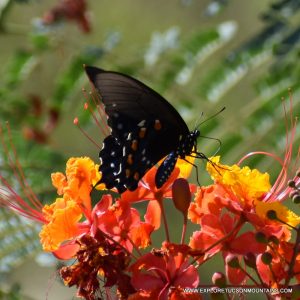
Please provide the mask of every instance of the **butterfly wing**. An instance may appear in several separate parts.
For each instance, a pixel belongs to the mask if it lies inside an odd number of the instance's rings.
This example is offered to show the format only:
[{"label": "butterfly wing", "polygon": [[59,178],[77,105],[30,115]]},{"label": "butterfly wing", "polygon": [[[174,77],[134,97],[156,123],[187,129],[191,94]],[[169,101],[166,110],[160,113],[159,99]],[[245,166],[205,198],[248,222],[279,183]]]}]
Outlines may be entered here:
[{"label": "butterfly wing", "polygon": [[102,180],[108,188],[117,187],[121,193],[126,188],[131,190],[135,189],[140,178],[145,174],[147,170],[165,156],[177,148],[182,138],[189,134],[188,127],[174,107],[166,100],[156,92],[141,82],[133,78],[123,74],[115,72],[106,71],[93,67],[85,67],[87,75],[100,95],[105,107],[105,111],[108,117],[108,124],[112,130],[111,135],[104,140],[104,147],[100,152]]}]

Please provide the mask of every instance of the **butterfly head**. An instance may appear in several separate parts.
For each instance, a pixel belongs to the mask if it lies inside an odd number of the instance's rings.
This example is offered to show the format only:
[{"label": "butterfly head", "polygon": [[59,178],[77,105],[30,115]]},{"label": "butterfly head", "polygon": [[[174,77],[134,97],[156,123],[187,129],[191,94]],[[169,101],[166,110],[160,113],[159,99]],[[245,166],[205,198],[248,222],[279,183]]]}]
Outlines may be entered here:
[{"label": "butterfly head", "polygon": [[180,144],[177,150],[177,153],[180,158],[184,158],[192,153],[194,147],[196,147],[197,143],[197,139],[200,135],[200,131],[198,130],[194,130],[190,132]]}]

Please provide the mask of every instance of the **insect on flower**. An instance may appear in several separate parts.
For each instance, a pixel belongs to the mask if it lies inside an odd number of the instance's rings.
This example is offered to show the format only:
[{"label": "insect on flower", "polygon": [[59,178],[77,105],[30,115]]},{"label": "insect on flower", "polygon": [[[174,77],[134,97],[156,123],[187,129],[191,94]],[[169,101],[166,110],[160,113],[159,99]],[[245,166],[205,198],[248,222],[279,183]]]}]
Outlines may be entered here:
[{"label": "insect on flower", "polygon": [[156,173],[155,184],[157,188],[162,187],[172,173],[178,158],[185,159],[190,156],[208,160],[205,155],[197,151],[197,138],[201,136],[198,129],[190,131],[182,118],[172,105],[155,91],[136,79],[120,73],[102,70],[95,67],[85,66],[86,73],[95,88],[100,95],[108,118],[108,125],[111,129],[111,134],[104,139],[103,147],[100,153],[100,170],[102,177],[99,183],[104,183],[108,189],[117,188],[120,194],[128,190],[133,191],[137,189],[140,180],[148,170],[166,156]]}]

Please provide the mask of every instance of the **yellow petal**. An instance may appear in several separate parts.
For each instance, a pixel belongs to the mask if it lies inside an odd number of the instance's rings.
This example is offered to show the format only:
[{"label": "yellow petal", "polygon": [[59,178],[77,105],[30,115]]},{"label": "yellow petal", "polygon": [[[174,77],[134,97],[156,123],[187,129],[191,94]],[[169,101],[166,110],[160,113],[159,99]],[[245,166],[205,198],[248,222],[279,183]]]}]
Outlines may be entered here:
[{"label": "yellow petal", "polygon": [[185,160],[179,158],[177,161],[176,166],[177,167],[180,169],[180,173],[178,177],[182,178],[186,178],[185,179],[189,177],[192,170],[195,159],[194,157],[188,156],[187,156]]},{"label": "yellow petal", "polygon": [[[277,218],[288,224],[293,227],[297,226],[300,222],[300,217],[281,203],[279,202],[266,203],[266,202],[257,201],[256,206],[256,214],[262,218],[268,219],[267,215],[268,211],[272,210],[276,212]],[[275,222],[277,222],[276,219]]]},{"label": "yellow petal", "polygon": [[262,173],[255,169],[251,169],[247,166],[241,168],[237,165],[230,166],[219,164],[220,156],[210,158],[210,162],[207,163],[207,170],[215,181],[231,189],[234,194],[243,199],[246,198],[259,199],[266,193],[270,190],[271,186],[268,173]]}]

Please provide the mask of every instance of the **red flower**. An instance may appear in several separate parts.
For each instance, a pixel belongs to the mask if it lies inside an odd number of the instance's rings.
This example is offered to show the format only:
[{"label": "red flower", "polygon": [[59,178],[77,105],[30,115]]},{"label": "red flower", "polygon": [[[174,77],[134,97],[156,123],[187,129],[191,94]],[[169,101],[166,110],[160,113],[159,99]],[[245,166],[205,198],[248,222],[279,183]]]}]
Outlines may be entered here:
[{"label": "red flower", "polygon": [[59,0],[61,1],[43,16],[43,20],[45,24],[52,24],[58,21],[65,19],[77,22],[81,29],[83,31],[87,33],[91,30],[90,26],[90,22],[87,13],[87,5],[85,0]]},{"label": "red flower", "polygon": [[116,201],[114,205],[109,207],[110,208],[98,216],[97,221],[97,225],[99,229],[108,234],[116,241],[121,245],[125,247],[129,252],[132,252],[133,247],[142,248],[147,247],[150,243],[150,235],[154,229],[152,225],[148,223],[141,222],[139,214],[137,210],[133,208],[131,208],[129,203],[125,201]]},{"label": "red flower", "polygon": [[190,248],[185,245],[178,245],[165,243],[160,251],[146,254],[137,260],[129,269],[133,273],[131,281],[132,286],[139,292],[129,297],[129,299],[147,299],[146,296],[150,299],[157,299],[161,300],[174,299],[200,299],[200,296],[196,294],[194,297],[188,297],[184,291],[184,288],[194,288],[198,286],[199,282],[198,272],[194,266],[188,261]]},{"label": "red flower", "polygon": [[122,299],[127,299],[129,294],[133,293],[134,290],[130,283],[130,277],[125,272],[130,262],[130,256],[121,246],[116,243],[112,243],[98,230],[93,237],[88,234],[84,235],[77,240],[77,243],[79,248],[76,254],[77,261],[72,265],[61,268],[60,273],[66,285],[71,286],[69,287],[76,285],[78,289],[78,296],[91,300],[100,299],[96,296],[100,293],[100,289],[103,288],[100,284],[100,278],[105,281],[105,287],[111,287],[116,285],[118,293]]},{"label": "red flower", "polygon": [[[160,227],[161,217],[161,201],[165,198],[172,198],[172,185],[174,181],[178,178],[184,178],[189,176],[191,170],[189,164],[179,159],[173,171],[168,179],[162,187],[158,189],[155,184],[155,176],[157,171],[157,167],[155,166],[150,169],[139,183],[138,188],[134,191],[127,191],[122,194],[121,199],[125,201],[131,202],[137,202],[141,201],[150,200],[145,217],[145,221],[153,225],[156,230]],[[193,193],[195,190],[195,185],[190,184],[190,188]],[[151,201],[156,200],[158,201]]]},{"label": "red flower", "polygon": [[270,255],[271,259],[270,263],[265,263],[263,257],[266,254],[260,254],[257,258],[256,265],[257,263],[257,269],[260,276],[264,283],[271,287],[276,288],[283,286],[287,286],[292,277],[296,279],[299,284],[300,280],[300,254],[296,253],[293,263],[292,259],[295,249],[297,252],[297,246],[299,249],[299,245],[295,245],[294,243],[284,242],[284,241],[277,245],[273,243],[272,247],[268,247],[267,252]]},{"label": "red flower", "polygon": [[[194,249],[196,249],[202,252],[201,261],[212,256],[220,251],[223,253],[224,260],[226,261],[226,257],[230,254],[239,255],[243,256],[250,252],[254,254],[262,253],[265,250],[266,246],[256,241],[254,233],[249,231],[238,236],[237,235],[240,229],[241,225],[237,216],[230,217],[229,213],[218,216],[211,214],[203,215],[200,222],[201,230],[194,232],[189,245]],[[245,278],[245,273],[238,269],[229,267],[226,263],[226,271],[228,279],[234,284],[240,284]]]}]

